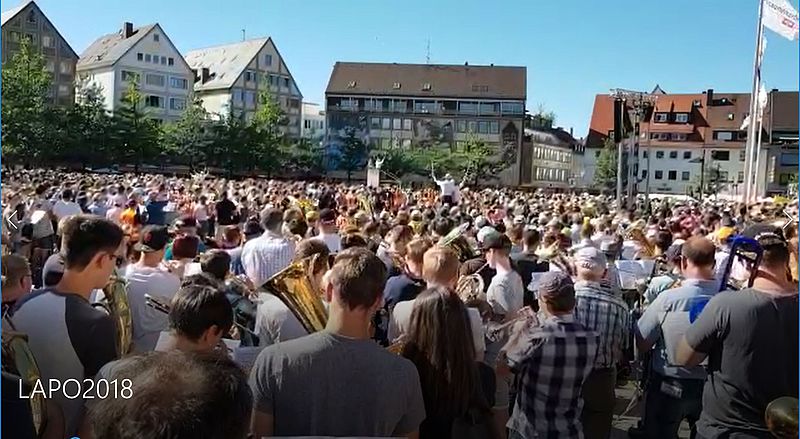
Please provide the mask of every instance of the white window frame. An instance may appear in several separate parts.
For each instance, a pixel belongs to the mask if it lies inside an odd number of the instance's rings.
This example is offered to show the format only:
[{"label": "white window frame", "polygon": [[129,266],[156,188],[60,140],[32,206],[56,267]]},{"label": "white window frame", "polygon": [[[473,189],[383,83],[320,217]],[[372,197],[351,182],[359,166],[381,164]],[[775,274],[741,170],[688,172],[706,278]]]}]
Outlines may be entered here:
[{"label": "white window frame", "polygon": [[657,111],[654,115],[654,122],[659,123],[664,123],[668,121],[668,113],[658,112]]},{"label": "white window frame", "polygon": [[671,140],[676,141],[686,141],[687,139],[687,134],[683,133],[672,133],[671,136]]},{"label": "white window frame", "polygon": [[[42,35],[41,39],[42,41],[42,46],[45,48],[54,48],[55,46],[55,39],[53,36],[49,35]],[[49,44],[46,44],[46,41],[49,41]]]},{"label": "white window frame", "polygon": [[[145,107],[150,108],[155,108],[164,109],[166,104],[166,100],[164,96],[159,95],[155,94],[148,94],[145,98]],[[159,98],[159,100],[160,106],[155,106],[149,105],[149,104],[148,100],[153,97],[155,97]]]},{"label": "white window frame", "polygon": [[[172,88],[177,89],[184,90],[188,89],[188,79],[181,77],[171,76],[169,79],[169,87]],[[177,86],[174,85],[173,81],[181,81],[185,82],[183,87]]]},{"label": "white window frame", "polygon": [[[152,87],[157,87],[161,88],[165,87],[166,83],[166,79],[165,75],[159,74],[150,73],[146,73],[145,76],[145,84]],[[160,80],[160,84],[152,83],[150,82],[150,78],[161,78]]]},{"label": "white window frame", "polygon": [[687,113],[676,113],[675,118],[675,122],[680,123],[688,123],[689,118],[689,114]]},{"label": "white window frame", "polygon": [[[186,109],[187,104],[187,100],[186,98],[176,97],[170,97],[169,100],[169,109],[175,111],[182,111]],[[179,101],[183,101],[183,105],[182,108],[175,108],[174,104]]]},{"label": "white window frame", "polygon": [[59,70],[60,74],[68,75],[73,73],[74,70],[69,60],[61,60],[59,64]]},{"label": "white window frame", "polygon": [[265,54],[264,61],[265,65],[270,66],[272,66],[272,55],[270,54]]}]

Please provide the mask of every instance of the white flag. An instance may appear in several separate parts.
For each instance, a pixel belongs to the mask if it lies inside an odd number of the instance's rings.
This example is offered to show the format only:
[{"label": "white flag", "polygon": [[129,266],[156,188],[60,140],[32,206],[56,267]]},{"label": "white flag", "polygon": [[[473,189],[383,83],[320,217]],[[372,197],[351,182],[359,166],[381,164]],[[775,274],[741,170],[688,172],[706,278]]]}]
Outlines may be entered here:
[{"label": "white flag", "polygon": [[750,121],[750,115],[748,114],[743,121],[743,122],[740,128],[740,131],[744,131],[749,127]]},{"label": "white flag", "polygon": [[[757,98],[758,110],[758,116],[757,121],[759,122],[762,120],[763,114],[768,102],[769,95],[765,87],[763,81],[760,86]],[[750,121],[750,116],[749,114],[745,117],[739,131],[744,131],[749,127]]]},{"label": "white flag", "polygon": [[798,33],[800,26],[798,23],[798,13],[790,3],[786,0],[763,0],[762,6],[763,20],[763,25],[782,36],[790,40],[794,40],[798,38]]}]

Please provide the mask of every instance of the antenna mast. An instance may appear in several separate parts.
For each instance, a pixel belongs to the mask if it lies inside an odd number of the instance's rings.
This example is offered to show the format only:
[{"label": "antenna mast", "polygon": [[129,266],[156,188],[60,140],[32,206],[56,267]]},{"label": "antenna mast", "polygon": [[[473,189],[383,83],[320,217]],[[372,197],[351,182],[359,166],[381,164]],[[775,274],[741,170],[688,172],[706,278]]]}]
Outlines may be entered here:
[{"label": "antenna mast", "polygon": [[427,39],[426,56],[426,64],[430,64],[430,57],[431,53],[430,52],[430,38]]},{"label": "antenna mast", "polygon": [[242,35],[242,41],[245,41],[246,39],[246,31],[243,27],[243,29],[241,29]]}]

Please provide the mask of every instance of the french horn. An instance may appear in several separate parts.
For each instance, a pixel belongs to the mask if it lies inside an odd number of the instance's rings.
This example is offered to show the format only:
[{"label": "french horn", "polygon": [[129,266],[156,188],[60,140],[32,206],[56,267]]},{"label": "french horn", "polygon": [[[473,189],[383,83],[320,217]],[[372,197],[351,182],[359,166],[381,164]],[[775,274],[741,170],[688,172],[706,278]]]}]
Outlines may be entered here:
[{"label": "french horn", "polygon": [[449,248],[455,252],[460,262],[464,262],[476,257],[476,253],[463,236],[469,227],[469,224],[463,224],[453,229],[439,241],[438,245]]},{"label": "french horn", "polygon": [[[31,388],[42,379],[39,368],[28,344],[27,335],[16,330],[11,320],[4,316],[2,323],[2,371],[18,376],[22,382]],[[43,433],[47,424],[47,408],[43,393],[38,392],[30,394],[28,399],[31,409],[34,427],[40,437]]]}]

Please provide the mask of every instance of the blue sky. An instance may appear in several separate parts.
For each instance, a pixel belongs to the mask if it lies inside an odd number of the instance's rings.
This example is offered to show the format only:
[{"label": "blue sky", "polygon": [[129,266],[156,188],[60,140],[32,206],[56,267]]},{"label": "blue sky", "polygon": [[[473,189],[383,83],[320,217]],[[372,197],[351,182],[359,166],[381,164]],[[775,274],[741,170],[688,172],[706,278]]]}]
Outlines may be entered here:
[{"label": "blue sky", "polygon": [[[540,104],[557,114],[557,126],[574,127],[576,138],[586,134],[595,95],[616,87],[649,90],[657,83],[667,92],[698,92],[708,88],[728,92],[750,92],[758,0],[546,0],[493,1],[461,0],[121,0],[36,0],[77,52],[82,52],[97,36],[117,30],[125,20],[140,24],[159,22],[180,51],[238,41],[244,27],[248,37],[271,35],[285,59],[307,101],[321,102],[330,73],[335,61],[359,61],[425,63],[426,43],[430,39],[432,63],[517,65],[528,66],[528,108],[535,111]],[[798,44],[767,31],[768,44],[763,68],[766,87],[787,90],[798,90]],[[2,2],[3,11],[19,4],[14,0]],[[798,0],[789,0],[796,9]]]}]

